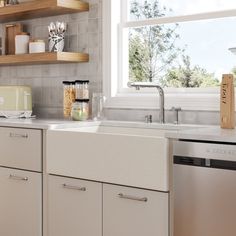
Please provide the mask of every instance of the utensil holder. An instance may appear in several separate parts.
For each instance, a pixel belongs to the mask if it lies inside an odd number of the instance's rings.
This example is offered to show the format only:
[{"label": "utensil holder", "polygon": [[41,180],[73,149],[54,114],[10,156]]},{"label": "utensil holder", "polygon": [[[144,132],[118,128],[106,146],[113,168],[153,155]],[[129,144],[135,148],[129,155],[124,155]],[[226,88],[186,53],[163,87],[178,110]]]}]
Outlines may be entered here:
[{"label": "utensil holder", "polygon": [[59,34],[61,35],[57,35],[49,36],[49,51],[52,52],[62,52],[64,50],[65,42],[65,38],[64,34]]}]

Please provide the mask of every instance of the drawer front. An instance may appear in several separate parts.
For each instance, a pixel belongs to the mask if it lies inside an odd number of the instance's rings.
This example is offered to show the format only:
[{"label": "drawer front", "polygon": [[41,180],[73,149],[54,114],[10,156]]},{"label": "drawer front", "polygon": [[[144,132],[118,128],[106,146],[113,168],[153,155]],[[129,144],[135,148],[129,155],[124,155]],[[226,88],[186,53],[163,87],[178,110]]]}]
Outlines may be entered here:
[{"label": "drawer front", "polygon": [[86,181],[55,176],[49,176],[49,181],[48,192],[49,196],[48,211],[49,216],[48,217],[49,223],[48,221],[49,236],[73,236],[77,235],[86,236],[102,236],[102,184]]},{"label": "drawer front", "polygon": [[28,170],[37,171],[42,171],[42,131],[38,130],[28,129],[10,128],[6,128],[0,127],[0,166],[3,166]]},{"label": "drawer front", "polygon": [[168,220],[168,193],[164,193],[137,189],[132,188],[109,185],[104,185],[103,190],[103,207],[104,219],[103,217],[104,236],[142,236],[146,235],[151,236],[168,236],[168,229],[169,225]]},{"label": "drawer front", "polygon": [[0,232],[0,236],[42,236],[42,173],[33,173],[28,171],[24,171],[11,169],[0,167]]}]

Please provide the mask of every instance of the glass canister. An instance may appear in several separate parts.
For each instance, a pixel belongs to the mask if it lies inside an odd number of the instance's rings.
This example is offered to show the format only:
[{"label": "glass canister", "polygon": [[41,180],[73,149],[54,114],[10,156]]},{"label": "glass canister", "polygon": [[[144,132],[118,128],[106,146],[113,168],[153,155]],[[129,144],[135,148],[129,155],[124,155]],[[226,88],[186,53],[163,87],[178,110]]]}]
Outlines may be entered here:
[{"label": "glass canister", "polygon": [[92,119],[96,121],[96,120],[100,120],[104,119],[104,113],[103,109],[105,98],[103,94],[101,93],[93,93],[92,98]]},{"label": "glass canister", "polygon": [[73,82],[67,81],[63,81],[63,113],[65,118],[69,118],[71,115],[71,111],[72,105],[75,101],[75,83]]},{"label": "glass canister", "polygon": [[72,119],[76,121],[83,121],[88,120],[89,116],[89,99],[76,99],[72,106],[71,115]]},{"label": "glass canister", "polygon": [[75,81],[76,93],[76,99],[89,99],[89,80],[77,80]]}]

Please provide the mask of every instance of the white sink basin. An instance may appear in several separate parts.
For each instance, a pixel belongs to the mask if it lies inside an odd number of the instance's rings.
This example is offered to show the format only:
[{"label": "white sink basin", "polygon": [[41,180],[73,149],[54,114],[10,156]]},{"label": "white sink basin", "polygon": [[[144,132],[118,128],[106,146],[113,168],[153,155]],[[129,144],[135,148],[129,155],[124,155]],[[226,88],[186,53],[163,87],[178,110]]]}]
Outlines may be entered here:
[{"label": "white sink basin", "polygon": [[92,122],[84,124],[84,127],[70,127],[51,130],[47,130],[47,167],[48,173],[97,181],[157,190],[164,191],[169,191],[169,140],[164,137],[166,132],[170,131],[176,131],[190,127],[170,125],[151,124],[147,124],[123,122],[109,122],[95,123]]},{"label": "white sink basin", "polygon": [[60,127],[60,126],[54,129],[54,130],[58,130],[70,132],[79,132],[103,134],[120,135],[130,135],[145,136],[149,136],[164,137],[166,132],[174,131],[178,131],[195,127],[195,126],[189,125],[185,125],[163,124],[153,123],[149,124],[136,122],[122,122],[108,121],[104,121],[106,122],[101,122],[87,123],[86,126],[79,127],[73,126],[75,127]]}]

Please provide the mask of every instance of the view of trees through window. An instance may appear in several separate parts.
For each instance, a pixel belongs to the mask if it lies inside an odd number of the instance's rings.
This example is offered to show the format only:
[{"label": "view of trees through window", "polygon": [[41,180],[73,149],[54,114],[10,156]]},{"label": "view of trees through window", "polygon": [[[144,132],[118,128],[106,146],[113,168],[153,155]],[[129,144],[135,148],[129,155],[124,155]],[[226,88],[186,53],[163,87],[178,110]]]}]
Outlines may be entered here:
[{"label": "view of trees through window", "polygon": [[[129,28],[129,79],[132,81],[144,81],[155,82],[165,87],[184,88],[207,87],[214,87],[219,86],[221,73],[232,73],[236,74],[236,69],[234,66],[233,58],[236,63],[236,57],[227,49],[231,46],[236,46],[236,39],[231,42],[226,41],[222,42],[223,52],[228,57],[220,60],[229,60],[227,68],[222,66],[222,71],[218,71],[220,66],[217,63],[207,66],[207,61],[204,65],[204,57],[208,57],[213,59],[218,56],[222,57],[221,53],[212,52],[208,46],[203,52],[202,59],[196,60],[193,55],[201,52],[200,48],[198,51],[198,45],[188,45],[188,41],[183,43],[181,28],[182,29],[194,29],[194,23],[191,23],[193,28],[189,27],[189,23],[182,23],[148,26],[137,28]],[[171,9],[159,4],[159,0],[130,0],[130,18],[133,20],[155,18],[170,15]],[[220,26],[224,27],[223,24],[217,22],[217,20],[210,20],[204,22],[196,23],[196,29],[202,27],[207,29],[206,23],[210,29],[214,30],[214,21]],[[213,33],[212,40],[206,39],[216,45],[221,43],[221,38],[217,39],[220,42],[214,43],[215,37]],[[189,30],[188,38],[194,42],[194,37],[193,33]],[[227,19],[231,22],[234,20],[235,25],[235,19]],[[189,34],[191,34],[193,39],[191,39]],[[212,32],[209,29],[209,34]],[[196,36],[195,39],[200,36]],[[214,53],[211,55],[207,54]]]}]

